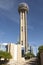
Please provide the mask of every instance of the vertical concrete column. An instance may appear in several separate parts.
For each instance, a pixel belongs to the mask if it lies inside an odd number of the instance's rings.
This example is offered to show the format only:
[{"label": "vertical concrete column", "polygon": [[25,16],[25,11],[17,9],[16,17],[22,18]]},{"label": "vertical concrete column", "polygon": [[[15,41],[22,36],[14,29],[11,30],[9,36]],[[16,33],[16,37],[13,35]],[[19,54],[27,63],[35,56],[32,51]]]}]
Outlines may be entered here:
[{"label": "vertical concrete column", "polygon": [[24,14],[25,18],[25,51],[27,52],[28,51],[28,47],[27,36],[27,12],[25,10],[25,16]]},{"label": "vertical concrete column", "polygon": [[10,54],[10,51],[11,47],[10,49],[11,44],[9,43],[7,46],[7,50]]},{"label": "vertical concrete column", "polygon": [[17,62],[21,62],[22,57],[21,50],[21,44],[18,44],[17,47]]},{"label": "vertical concrete column", "polygon": [[22,30],[23,26],[23,21],[22,16],[23,18],[23,13],[21,11],[20,16],[20,43],[22,46],[23,36],[23,32]]},{"label": "vertical concrete column", "polygon": [[25,13],[23,11],[23,45],[25,49],[25,43],[26,45],[25,38]]}]

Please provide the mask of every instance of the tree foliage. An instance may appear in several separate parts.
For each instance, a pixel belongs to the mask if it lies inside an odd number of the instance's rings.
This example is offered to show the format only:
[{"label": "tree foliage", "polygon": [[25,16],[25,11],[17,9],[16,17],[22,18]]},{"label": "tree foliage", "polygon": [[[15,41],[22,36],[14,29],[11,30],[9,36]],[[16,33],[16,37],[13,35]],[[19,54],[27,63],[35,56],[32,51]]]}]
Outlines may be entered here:
[{"label": "tree foliage", "polygon": [[40,46],[39,46],[37,55],[38,61],[38,65],[40,64],[41,65],[41,63],[40,54],[43,53],[43,45],[42,45]]},{"label": "tree foliage", "polygon": [[[0,65],[7,65],[5,64],[10,61],[8,60],[12,58],[12,57],[10,53],[4,51],[0,51]],[[3,59],[3,60],[2,61],[2,59]]]},{"label": "tree foliage", "polygon": [[35,56],[33,53],[28,52],[28,53],[25,54],[25,59],[29,59]]},{"label": "tree foliage", "polygon": [[0,59],[3,58],[7,60],[8,58],[8,61],[11,57],[12,58],[11,54],[7,52],[1,51],[0,52]]},{"label": "tree foliage", "polygon": [[41,53],[43,52],[43,45],[39,46],[38,51],[39,49],[40,54]]}]

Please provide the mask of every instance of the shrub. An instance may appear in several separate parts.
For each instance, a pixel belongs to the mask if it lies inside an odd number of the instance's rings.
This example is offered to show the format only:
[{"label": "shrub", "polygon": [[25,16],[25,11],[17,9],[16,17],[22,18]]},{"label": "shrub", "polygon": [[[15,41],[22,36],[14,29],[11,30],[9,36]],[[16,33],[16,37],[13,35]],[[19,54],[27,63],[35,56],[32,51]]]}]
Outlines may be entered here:
[{"label": "shrub", "polygon": [[[9,59],[12,58],[11,54],[7,52],[1,51],[0,52],[0,65],[4,65],[2,64],[6,65],[7,62],[9,62]],[[3,60],[2,61],[2,59],[3,59]]]},{"label": "shrub", "polygon": [[35,56],[33,53],[28,53],[30,52],[27,53],[23,56],[25,56],[25,59],[29,59]]},{"label": "shrub", "polygon": [[41,47],[40,45],[38,49],[39,51],[41,54],[43,51],[43,45]]},{"label": "shrub", "polygon": [[8,58],[8,61],[11,57],[12,58],[11,54],[7,52],[1,51],[0,52],[0,59],[3,58],[7,60]]}]

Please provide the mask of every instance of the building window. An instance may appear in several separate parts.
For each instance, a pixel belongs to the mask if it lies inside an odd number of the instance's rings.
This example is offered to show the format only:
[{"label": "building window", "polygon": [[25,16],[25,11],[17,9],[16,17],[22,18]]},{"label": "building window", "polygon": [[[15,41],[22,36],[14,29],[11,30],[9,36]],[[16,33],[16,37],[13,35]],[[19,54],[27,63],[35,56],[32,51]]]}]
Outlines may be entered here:
[{"label": "building window", "polygon": [[23,14],[22,12],[21,18],[23,19]]},{"label": "building window", "polygon": [[22,50],[22,57],[24,57],[24,50]]},{"label": "building window", "polygon": [[23,30],[23,25],[22,27],[22,32]]},{"label": "building window", "polygon": [[23,46],[23,41],[21,41],[21,42]]}]

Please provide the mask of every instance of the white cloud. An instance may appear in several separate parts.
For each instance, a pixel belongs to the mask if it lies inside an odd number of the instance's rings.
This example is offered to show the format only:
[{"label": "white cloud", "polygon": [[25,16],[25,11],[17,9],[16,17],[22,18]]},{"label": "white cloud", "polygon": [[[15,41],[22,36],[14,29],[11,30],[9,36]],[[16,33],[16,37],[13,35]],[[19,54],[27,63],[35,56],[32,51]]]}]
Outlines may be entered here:
[{"label": "white cloud", "polygon": [[7,10],[8,10],[13,7],[14,3],[12,0],[0,0],[0,8]]},{"label": "white cloud", "polygon": [[2,39],[5,34],[5,32],[0,31],[0,39]]},{"label": "white cloud", "polygon": [[20,21],[19,20],[16,14],[15,15],[16,11],[15,13],[16,9],[15,11],[16,2],[17,0],[16,1],[12,0],[0,0],[0,17],[2,15],[4,17],[12,21],[16,22]]},{"label": "white cloud", "polygon": [[38,47],[37,42],[33,41],[28,43],[31,45],[29,46]]}]

